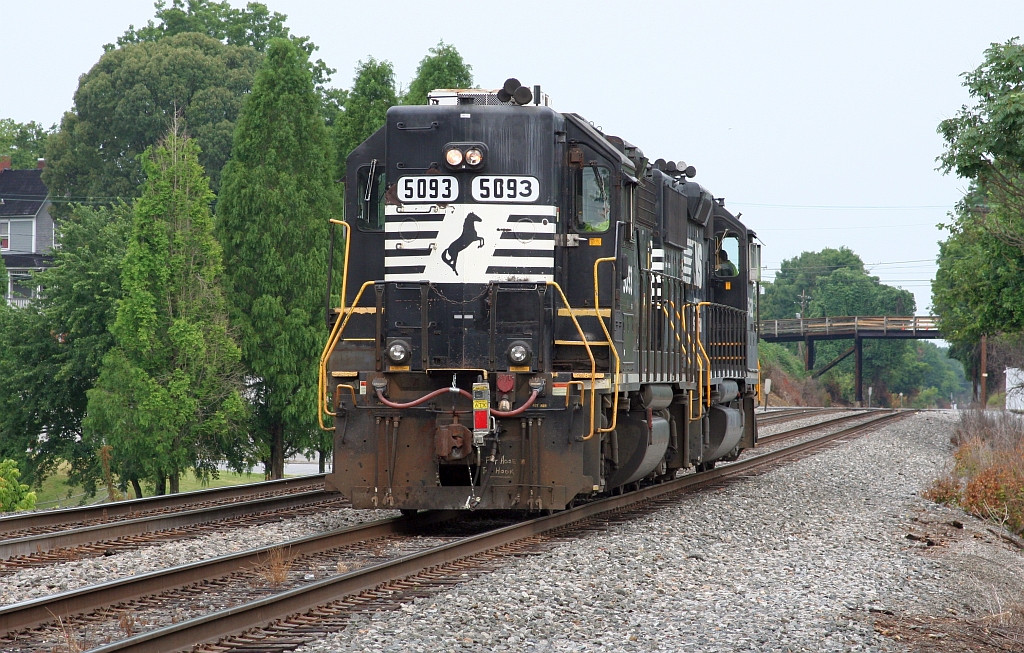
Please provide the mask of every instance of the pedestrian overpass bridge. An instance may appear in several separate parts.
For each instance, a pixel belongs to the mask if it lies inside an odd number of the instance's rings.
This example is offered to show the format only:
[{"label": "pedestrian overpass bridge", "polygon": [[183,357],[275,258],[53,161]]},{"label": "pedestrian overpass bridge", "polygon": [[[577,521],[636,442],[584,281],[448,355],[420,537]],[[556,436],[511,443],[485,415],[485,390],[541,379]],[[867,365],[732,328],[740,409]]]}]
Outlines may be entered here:
[{"label": "pedestrian overpass bridge", "polygon": [[[943,339],[936,316],[846,316],[839,317],[803,318],[772,320],[764,320],[759,323],[760,339],[769,342],[804,342],[804,368],[812,373],[812,377],[817,377],[826,372],[851,354],[855,354],[855,381],[857,402],[863,404],[862,369],[862,343],[864,339]],[[853,345],[834,360],[815,371],[815,342],[819,340],[841,340],[853,340]]]}]

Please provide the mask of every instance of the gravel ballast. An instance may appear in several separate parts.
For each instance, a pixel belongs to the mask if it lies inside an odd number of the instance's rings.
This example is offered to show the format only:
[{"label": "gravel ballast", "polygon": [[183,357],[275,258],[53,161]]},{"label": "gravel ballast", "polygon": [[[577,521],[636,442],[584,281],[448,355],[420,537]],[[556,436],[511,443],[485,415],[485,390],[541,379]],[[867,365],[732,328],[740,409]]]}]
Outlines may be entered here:
[{"label": "gravel ballast", "polygon": [[[355,615],[347,629],[325,640],[297,649],[302,653],[333,651],[722,651],[907,651],[907,644],[875,632],[874,615],[936,615],[969,619],[996,613],[1024,580],[1024,561],[977,522],[957,511],[925,501],[919,494],[947,467],[955,412],[918,413],[883,430],[771,472],[683,500],[675,506],[515,561],[494,572],[428,598],[415,599],[397,611]],[[967,523],[966,538],[932,547],[917,537],[932,524]]]},{"label": "gravel ballast", "polygon": [[[948,467],[956,412],[933,411],[914,415],[883,430],[781,468],[679,500],[678,504],[531,555],[512,559],[497,571],[401,606],[397,611],[357,614],[344,631],[297,649],[302,653],[334,651],[816,651],[908,651],[906,632],[893,623],[923,615],[961,621],[984,620],[1006,612],[1006,605],[1024,604],[1024,558],[975,519],[922,499],[919,493]],[[269,544],[398,513],[337,511],[42,568],[4,574],[0,583],[0,603],[5,604],[164,567]],[[965,650],[954,646],[927,650]]]}]

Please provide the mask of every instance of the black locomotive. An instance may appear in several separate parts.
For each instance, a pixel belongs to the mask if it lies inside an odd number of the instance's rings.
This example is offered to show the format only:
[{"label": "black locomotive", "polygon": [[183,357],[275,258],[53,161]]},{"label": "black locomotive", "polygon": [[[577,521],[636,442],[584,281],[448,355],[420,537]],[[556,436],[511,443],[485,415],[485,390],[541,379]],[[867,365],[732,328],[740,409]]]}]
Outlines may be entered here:
[{"label": "black locomotive", "polygon": [[385,125],[349,155],[346,184],[345,267],[341,274],[341,306],[330,311],[331,332],[321,362],[321,424],[334,432],[334,464],[326,485],[348,497],[356,508],[560,510],[580,498],[670,478],[681,468],[706,469],[755,445],[759,382],[756,327],[760,256],[754,233],[693,179],[694,169],[682,163],[649,162],[635,145],[603,133],[577,114],[553,111],[540,91],[511,80],[500,91],[458,90],[433,92],[429,105],[391,107]]}]

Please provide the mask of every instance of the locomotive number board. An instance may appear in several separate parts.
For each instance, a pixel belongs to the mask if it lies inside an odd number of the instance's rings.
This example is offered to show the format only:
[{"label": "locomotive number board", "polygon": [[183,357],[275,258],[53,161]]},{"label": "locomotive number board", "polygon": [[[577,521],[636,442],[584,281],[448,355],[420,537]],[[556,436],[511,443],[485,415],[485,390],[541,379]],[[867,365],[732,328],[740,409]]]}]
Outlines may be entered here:
[{"label": "locomotive number board", "polygon": [[[502,202],[531,203],[536,201],[539,197],[540,184],[537,178],[530,176],[514,176],[480,175],[472,178],[471,193],[473,200],[480,202]],[[398,200],[404,203],[451,202],[458,200],[460,187],[458,179],[452,176],[425,175],[423,176],[407,176],[400,178],[397,187]]]},{"label": "locomotive number board", "polygon": [[450,202],[456,200],[459,194],[459,184],[457,178],[450,176],[428,175],[426,176],[410,176],[402,177],[397,185],[397,192],[400,202]]},{"label": "locomotive number board", "polygon": [[473,178],[471,189],[473,199],[479,202],[522,202],[527,203],[535,201],[539,196],[539,182],[535,177],[525,176],[503,176],[481,175]]}]

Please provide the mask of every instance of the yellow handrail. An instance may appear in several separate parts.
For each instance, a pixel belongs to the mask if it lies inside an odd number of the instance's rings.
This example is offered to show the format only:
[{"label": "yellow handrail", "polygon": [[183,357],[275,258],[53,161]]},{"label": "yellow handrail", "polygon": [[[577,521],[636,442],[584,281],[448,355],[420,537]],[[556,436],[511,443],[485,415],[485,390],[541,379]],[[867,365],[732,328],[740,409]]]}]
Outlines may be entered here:
[{"label": "yellow handrail", "polygon": [[[587,435],[582,440],[589,440],[595,433],[595,410],[596,388],[596,362],[589,343],[575,315],[570,311],[569,316],[574,324],[580,336],[582,344],[585,348],[591,364],[591,369],[590,380],[591,384],[590,417],[590,427]],[[560,286],[556,281],[547,281],[546,285],[554,288],[558,293],[567,308],[572,308]]]},{"label": "yellow handrail", "polygon": [[[697,304],[696,321],[696,337],[699,353],[703,356],[707,363],[707,372],[706,377],[707,381],[706,388],[706,392],[701,399],[703,404],[710,407],[711,403],[711,390],[710,386],[711,376],[711,368],[710,359],[708,355],[701,339],[701,308],[713,305],[713,302],[700,302]],[[705,385],[701,384],[702,392]]]},{"label": "yellow handrail", "polygon": [[375,285],[376,281],[367,281],[360,288],[353,302],[352,308],[347,310],[343,309],[338,318],[325,346],[320,358],[320,371],[318,383],[318,419],[321,430],[330,431],[335,430],[333,426],[329,428],[325,426],[322,418],[324,414],[334,417],[335,413],[327,409],[327,366],[330,356],[337,344],[350,318],[356,312],[352,309],[357,306],[363,294],[368,287]]},{"label": "yellow handrail", "polygon": [[615,257],[598,258],[594,263],[593,280],[595,313],[605,335],[609,348],[615,359],[615,373],[613,379],[613,411],[610,425],[605,428],[599,428],[598,432],[605,433],[614,431],[617,425],[617,420],[619,397],[619,383],[621,367],[621,360],[609,331],[600,312],[598,271],[600,263],[617,261]]},{"label": "yellow handrail", "polygon": [[[693,390],[688,391],[689,403],[689,415],[690,421],[695,421],[703,418],[703,393],[704,361],[700,354],[704,352],[699,340],[699,331],[696,333],[697,337],[697,347],[693,345],[694,337],[694,333],[686,329],[687,338],[687,342],[692,352],[694,352],[698,368],[698,402],[693,402]],[[698,318],[697,307],[691,304],[684,307],[693,311],[695,328],[698,323]],[[698,407],[698,413],[694,416],[694,408]],[[709,365],[709,375],[710,373],[710,363]]]},{"label": "yellow handrail", "polygon": [[[318,421],[321,429],[327,431],[334,430],[335,427],[325,428],[322,417],[325,411],[333,417],[334,413],[326,410],[327,405],[326,372],[327,361],[336,341],[334,334],[338,329],[341,317],[344,313],[345,299],[347,287],[347,281],[350,245],[350,227],[345,221],[330,218],[328,223],[342,226],[344,242],[344,254],[342,274],[342,281],[339,302],[339,318],[320,357],[320,372],[318,376]],[[329,260],[328,265],[332,264]]]}]

